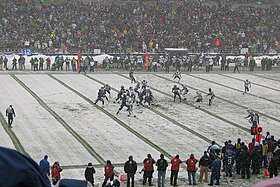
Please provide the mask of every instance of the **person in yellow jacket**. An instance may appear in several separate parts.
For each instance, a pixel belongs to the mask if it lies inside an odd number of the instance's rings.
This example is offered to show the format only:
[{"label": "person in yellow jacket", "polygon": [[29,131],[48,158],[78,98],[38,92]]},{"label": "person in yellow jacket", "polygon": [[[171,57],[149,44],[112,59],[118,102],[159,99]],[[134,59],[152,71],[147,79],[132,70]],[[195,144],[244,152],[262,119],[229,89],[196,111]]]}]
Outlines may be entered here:
[{"label": "person in yellow jacket", "polygon": [[267,140],[263,140],[261,146],[262,158],[262,162],[265,169],[267,166],[267,159],[268,149],[268,145],[266,141]]}]

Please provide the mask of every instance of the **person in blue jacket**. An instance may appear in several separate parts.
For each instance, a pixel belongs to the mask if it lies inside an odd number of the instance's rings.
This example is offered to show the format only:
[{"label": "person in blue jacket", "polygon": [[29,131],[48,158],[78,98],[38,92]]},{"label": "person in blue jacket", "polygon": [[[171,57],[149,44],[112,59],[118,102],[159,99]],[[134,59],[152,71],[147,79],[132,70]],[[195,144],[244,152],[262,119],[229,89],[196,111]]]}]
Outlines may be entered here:
[{"label": "person in blue jacket", "polygon": [[221,162],[217,155],[215,155],[214,160],[212,163],[211,177],[210,184],[207,185],[212,186],[213,186],[213,183],[215,179],[216,181],[215,185],[219,185],[220,173],[221,166]]},{"label": "person in blue jacket", "polygon": [[39,164],[42,169],[47,176],[50,176],[50,165],[48,159],[48,155],[46,155],[45,154],[44,159],[41,160]]}]

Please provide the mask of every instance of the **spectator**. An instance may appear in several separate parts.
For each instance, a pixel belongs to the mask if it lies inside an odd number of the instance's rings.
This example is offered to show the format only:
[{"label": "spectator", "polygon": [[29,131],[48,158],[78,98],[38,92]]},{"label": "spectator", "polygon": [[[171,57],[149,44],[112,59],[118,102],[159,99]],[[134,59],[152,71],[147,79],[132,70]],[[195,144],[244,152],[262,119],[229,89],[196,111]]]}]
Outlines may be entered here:
[{"label": "spectator", "polygon": [[194,185],[196,185],[196,181],[195,174],[197,170],[196,166],[197,160],[194,156],[195,155],[191,154],[189,160],[188,158],[186,162],[187,166],[187,170],[188,174],[189,185],[191,185],[193,181],[193,186]]},{"label": "spectator", "polygon": [[164,155],[162,154],[160,154],[160,159],[158,159],[156,163],[158,174],[158,187],[164,187],[165,179],[166,170],[168,166],[168,162],[167,162],[165,158],[164,160]]},{"label": "spectator", "polygon": [[94,186],[94,175],[96,172],[92,164],[93,163],[88,163],[88,165],[85,171],[85,172],[84,176],[85,174],[85,179],[89,182]]},{"label": "spectator", "polygon": [[145,185],[147,181],[148,178],[148,182],[150,186],[152,185],[152,181],[154,169],[153,166],[155,164],[155,160],[152,158],[150,154],[149,155],[148,153],[147,158],[145,158],[143,162],[144,166],[143,182],[143,185]]},{"label": "spectator", "polygon": [[124,170],[127,175],[127,187],[129,187],[130,185],[130,178],[131,180],[131,186],[133,187],[134,187],[134,176],[137,170],[137,163],[134,161],[132,156],[129,156],[129,160],[124,164]]},{"label": "spectator", "polygon": [[42,169],[47,176],[50,176],[50,165],[48,160],[48,156],[46,154],[42,160],[41,160],[39,164]]},{"label": "spectator", "polygon": [[108,180],[113,181],[114,179],[114,169],[113,165],[112,165],[110,160],[107,160],[106,165],[104,167],[104,175],[105,177],[103,182],[102,187],[105,187]]},{"label": "spectator", "polygon": [[177,184],[177,180],[180,167],[180,165],[182,162],[179,157],[179,155],[176,155],[175,158],[174,157],[171,161],[171,172],[170,181],[170,185],[172,185],[176,186]]},{"label": "spectator", "polygon": [[54,185],[58,184],[57,183],[61,178],[61,174],[60,174],[62,170],[59,164],[59,162],[56,162],[52,165],[51,170],[51,174],[52,184]]},{"label": "spectator", "polygon": [[207,182],[208,182],[208,169],[211,165],[211,161],[209,155],[208,157],[207,151],[204,151],[204,155],[200,158],[199,162],[200,172],[199,182],[202,182],[203,175],[205,175],[204,181]]}]

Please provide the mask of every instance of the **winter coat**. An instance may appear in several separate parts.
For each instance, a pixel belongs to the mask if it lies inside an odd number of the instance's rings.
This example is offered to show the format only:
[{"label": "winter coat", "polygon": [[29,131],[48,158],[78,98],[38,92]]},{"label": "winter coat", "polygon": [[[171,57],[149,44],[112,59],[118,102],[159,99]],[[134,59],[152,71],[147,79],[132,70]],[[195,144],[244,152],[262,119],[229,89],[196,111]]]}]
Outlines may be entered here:
[{"label": "winter coat", "polygon": [[212,172],[214,171],[218,172],[216,171],[220,171],[221,167],[221,163],[220,159],[216,158],[212,163]]},{"label": "winter coat", "polygon": [[155,160],[152,158],[145,158],[143,162],[144,166],[144,170],[147,171],[154,171],[153,164],[155,164]]},{"label": "winter coat", "polygon": [[180,166],[180,162],[181,163],[183,162],[178,158],[173,158],[171,161],[171,165],[172,163],[171,167],[171,171],[179,171]]},{"label": "winter coat", "polygon": [[189,158],[189,160],[188,158],[186,162],[187,166],[187,171],[195,172],[196,171],[196,167],[197,159],[193,158]]},{"label": "winter coat", "polygon": [[114,169],[113,171],[114,167],[111,165],[105,165],[104,168],[104,176],[107,177],[112,177],[114,173]]},{"label": "winter coat", "polygon": [[45,174],[50,175],[50,165],[47,159],[42,159],[44,160],[41,160],[39,164],[42,169],[43,170]]},{"label": "winter coat", "polygon": [[84,173],[85,177],[85,179],[90,182],[93,183],[94,183],[94,175],[96,172],[93,166],[88,166],[85,171],[85,175]]},{"label": "winter coat", "polygon": [[159,171],[166,171],[167,166],[168,168],[168,164],[167,160],[166,160],[163,158],[159,159],[158,159],[156,163],[157,169]]},{"label": "winter coat", "polygon": [[87,187],[89,186],[88,182],[83,180],[69,179],[62,179],[59,181],[59,185],[57,186],[62,187]]},{"label": "winter coat", "polygon": [[251,163],[251,157],[249,152],[248,149],[241,149],[239,154],[238,159],[239,162],[241,167],[249,168]]},{"label": "winter coat", "polygon": [[129,175],[135,174],[137,170],[137,163],[133,160],[130,160],[126,161],[126,162],[124,166],[124,170],[126,174],[127,173]]},{"label": "winter coat", "polygon": [[199,167],[202,166],[210,167],[209,166],[211,165],[211,161],[209,156],[207,155],[203,155],[200,159],[199,163]]}]

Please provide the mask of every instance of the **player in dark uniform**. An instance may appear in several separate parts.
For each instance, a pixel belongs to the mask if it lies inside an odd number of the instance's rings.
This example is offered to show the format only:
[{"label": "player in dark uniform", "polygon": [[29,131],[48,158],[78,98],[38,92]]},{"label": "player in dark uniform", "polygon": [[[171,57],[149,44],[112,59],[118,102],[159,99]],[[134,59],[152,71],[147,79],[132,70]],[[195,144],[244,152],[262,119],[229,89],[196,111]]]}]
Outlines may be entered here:
[{"label": "player in dark uniform", "polygon": [[180,100],[181,103],[181,101],[180,88],[175,85],[174,86],[172,89],[172,91],[174,95],[174,103],[177,95],[178,96]]},{"label": "player in dark uniform", "polygon": [[151,90],[148,88],[147,88],[144,93],[145,95],[144,100],[144,104],[147,102],[150,107],[151,103],[153,103],[153,96]]},{"label": "player in dark uniform", "polygon": [[126,93],[123,93],[121,96],[121,105],[117,112],[118,115],[119,113],[123,108],[123,107],[127,107],[128,108],[127,104],[126,100],[127,102],[127,97],[128,97]]},{"label": "player in dark uniform", "polygon": [[106,92],[104,88],[105,87],[101,87],[98,92],[98,96],[94,104],[97,104],[98,101],[101,101],[103,106],[104,106],[104,102],[103,97],[107,98],[108,99],[106,96]]},{"label": "player in dark uniform", "polygon": [[187,85],[182,85],[182,87],[181,91],[182,95],[184,98],[185,101],[186,99],[186,95],[187,95],[189,91],[187,87]]},{"label": "player in dark uniform", "polygon": [[211,89],[210,87],[209,89],[209,93],[206,95],[210,97],[209,100],[209,106],[211,106],[213,102],[214,97],[215,99],[215,94],[214,93]]},{"label": "player in dark uniform", "polygon": [[118,100],[120,99],[121,100],[122,95],[126,92],[124,86],[121,86],[121,88],[117,95],[117,97],[113,103],[119,102],[118,103],[120,102]]},{"label": "player in dark uniform", "polygon": [[133,74],[133,71],[130,71],[129,74],[129,78],[131,79],[131,83],[136,83],[136,80]]}]

